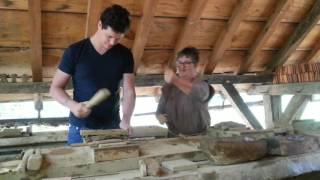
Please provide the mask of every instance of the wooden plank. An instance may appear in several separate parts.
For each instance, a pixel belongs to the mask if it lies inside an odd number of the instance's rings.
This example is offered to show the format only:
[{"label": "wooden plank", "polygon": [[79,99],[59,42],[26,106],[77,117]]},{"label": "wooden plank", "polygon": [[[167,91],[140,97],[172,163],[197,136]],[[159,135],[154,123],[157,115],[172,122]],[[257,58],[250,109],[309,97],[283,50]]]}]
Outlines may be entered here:
[{"label": "wooden plank", "polygon": [[142,57],[144,52],[144,49],[147,43],[148,38],[151,30],[154,19],[154,13],[155,13],[158,2],[158,0],[144,0],[143,10],[143,14],[141,18],[140,19],[135,36],[135,39],[133,44],[132,51],[135,63],[134,71],[136,72],[141,62]]},{"label": "wooden plank", "polygon": [[13,126],[20,125],[25,125],[23,126],[30,124],[38,124],[55,125],[68,124],[68,117],[60,117],[58,118],[41,118],[40,120],[37,118],[30,118],[24,119],[26,118],[16,119],[1,119],[0,122],[1,125],[9,125]]},{"label": "wooden plank", "polygon": [[320,1],[315,1],[315,2],[312,8],[308,14],[299,24],[292,35],[286,42],[282,48],[278,52],[273,59],[267,66],[267,70],[271,71],[275,67],[283,65],[292,52],[295,51],[295,50],[308,34],[314,27],[320,19]]},{"label": "wooden plank", "polygon": [[212,74],[216,66],[221,60],[224,53],[226,49],[230,47],[230,44],[232,40],[233,35],[237,30],[241,22],[244,18],[252,2],[252,0],[241,0],[239,5],[235,7],[235,9],[230,19],[229,20],[227,25],[220,34],[219,38],[214,45],[212,52],[211,58],[210,59],[206,66],[204,67],[203,72],[207,73],[208,74]]},{"label": "wooden plank", "polygon": [[236,109],[237,109],[242,118],[248,122],[249,122],[251,126],[255,129],[262,129],[262,127],[243,100],[238,92],[232,84],[225,82],[227,83],[223,83],[222,85],[225,91],[225,93],[224,93],[230,102],[234,107]]},{"label": "wooden plank", "polygon": [[282,126],[286,126],[291,125],[292,121],[294,118],[297,112],[299,112],[299,109],[303,107],[303,106],[300,105],[307,103],[309,101],[310,97],[311,96],[303,95],[296,95],[292,97],[288,105],[283,113],[280,118],[280,120],[276,125]]},{"label": "wooden plank", "polygon": [[29,6],[30,33],[31,41],[30,45],[31,49],[31,60],[32,74],[33,82],[42,82],[42,40],[41,15],[42,17],[41,10],[41,1],[39,0],[28,0]]},{"label": "wooden plank", "polygon": [[61,13],[47,12],[43,14],[43,47],[48,48],[55,48],[59,49],[62,48],[66,48],[71,44],[80,40],[84,37],[85,32],[85,28],[84,24],[86,23],[86,14]]},{"label": "wooden plank", "polygon": [[320,92],[320,83],[318,82],[308,82],[306,83],[296,83],[284,84],[264,85],[253,85],[251,89],[247,93],[252,95],[255,94],[267,94],[274,95],[293,94],[306,95],[319,94]]},{"label": "wooden plank", "polygon": [[[85,37],[89,37],[95,33],[97,29],[98,22],[100,18],[100,15],[102,11],[102,0],[90,0],[88,1],[87,12],[86,29],[85,33]],[[106,2],[110,3],[109,1]]]},{"label": "wooden plank", "polygon": [[87,1],[82,1],[84,0],[78,1],[73,1],[55,0],[45,0],[47,1],[42,1],[41,6],[42,4],[42,9],[45,11],[58,12],[77,13],[86,13],[87,11],[87,5],[88,5]]},{"label": "wooden plank", "polygon": [[67,140],[67,131],[57,131],[55,132],[46,132],[36,133],[32,136],[26,137],[6,138],[1,138],[0,141],[0,147],[20,146],[25,145],[32,145],[44,143],[49,143],[66,142]]},{"label": "wooden plank", "polygon": [[90,136],[102,136],[110,138],[121,137],[126,137],[128,136],[128,132],[127,130],[119,129],[112,129],[108,130],[81,130],[80,132],[81,136],[85,137]]},{"label": "wooden plank", "polygon": [[[80,1],[72,1],[54,0],[47,0],[41,2],[41,8],[45,11],[65,12],[74,13],[86,13],[87,3],[87,2],[82,0]],[[28,1],[26,0],[12,0],[8,1],[1,1],[0,4],[0,9],[15,10],[28,10]]]},{"label": "wooden plank", "polygon": [[191,8],[191,9],[185,22],[178,38],[175,44],[174,53],[171,59],[169,60],[168,65],[170,67],[175,67],[175,63],[176,55],[179,51],[185,47],[190,45],[189,42],[191,35],[192,34],[193,34],[195,28],[194,28],[200,20],[203,10],[207,2],[207,0],[196,0],[198,1],[193,1]]},{"label": "wooden plank", "polygon": [[285,13],[286,13],[292,2],[291,0],[283,0],[279,1],[277,6],[273,14],[269,19],[265,26],[259,35],[256,39],[254,43],[251,47],[248,54],[247,60],[241,64],[239,68],[236,73],[237,74],[241,74],[245,72],[247,72],[248,69],[256,58],[259,52],[263,47],[264,45],[271,36],[275,32],[278,25],[281,21]]}]

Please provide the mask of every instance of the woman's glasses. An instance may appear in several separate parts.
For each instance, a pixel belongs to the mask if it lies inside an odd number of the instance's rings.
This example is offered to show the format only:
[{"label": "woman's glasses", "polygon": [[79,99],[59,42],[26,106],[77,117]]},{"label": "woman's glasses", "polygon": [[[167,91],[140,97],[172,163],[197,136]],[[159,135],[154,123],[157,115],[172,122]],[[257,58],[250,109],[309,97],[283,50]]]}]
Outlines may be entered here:
[{"label": "woman's glasses", "polygon": [[187,61],[183,62],[179,61],[176,61],[176,64],[179,65],[189,65],[194,63],[191,61]]}]

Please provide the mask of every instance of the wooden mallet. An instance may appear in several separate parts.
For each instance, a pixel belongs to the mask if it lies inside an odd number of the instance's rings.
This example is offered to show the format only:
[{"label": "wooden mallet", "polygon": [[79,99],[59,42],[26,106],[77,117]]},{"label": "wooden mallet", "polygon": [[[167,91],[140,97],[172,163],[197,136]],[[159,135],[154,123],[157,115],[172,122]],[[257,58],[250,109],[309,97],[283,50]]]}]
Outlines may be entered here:
[{"label": "wooden mallet", "polygon": [[107,99],[110,95],[111,94],[109,90],[105,88],[98,90],[95,94],[90,100],[85,103],[87,108],[93,108],[93,107],[98,105],[103,101]]}]

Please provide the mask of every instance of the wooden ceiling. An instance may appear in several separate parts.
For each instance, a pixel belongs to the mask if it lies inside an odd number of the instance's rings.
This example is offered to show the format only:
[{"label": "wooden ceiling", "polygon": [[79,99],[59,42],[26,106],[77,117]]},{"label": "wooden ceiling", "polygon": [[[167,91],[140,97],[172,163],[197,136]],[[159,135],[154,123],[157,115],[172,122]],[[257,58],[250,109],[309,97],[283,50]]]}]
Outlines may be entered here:
[{"label": "wooden ceiling", "polygon": [[173,65],[174,54],[185,46],[194,46],[200,49],[200,61],[199,72],[209,75],[215,74],[232,74],[236,75],[263,72],[271,72],[275,67],[287,64],[307,63],[320,61],[320,47],[319,43],[320,37],[320,0],[41,0],[0,0],[0,74],[18,74],[18,78],[25,74],[30,75],[32,82],[50,81],[55,71],[64,50],[70,44],[90,35],[95,32],[99,15],[104,8],[112,4],[118,4],[127,8],[132,15],[132,29],[121,42],[132,50],[135,61],[135,70],[138,77],[146,75],[162,74],[165,67]]}]

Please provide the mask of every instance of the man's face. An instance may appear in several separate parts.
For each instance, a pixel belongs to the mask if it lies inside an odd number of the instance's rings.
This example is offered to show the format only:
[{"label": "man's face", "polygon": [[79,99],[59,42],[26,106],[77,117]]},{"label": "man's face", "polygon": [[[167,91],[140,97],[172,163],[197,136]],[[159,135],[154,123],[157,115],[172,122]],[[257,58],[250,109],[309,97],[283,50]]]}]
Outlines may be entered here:
[{"label": "man's face", "polygon": [[123,33],[118,33],[112,30],[112,28],[108,26],[107,28],[103,29],[100,26],[99,31],[99,36],[104,48],[109,49],[113,47],[114,45],[118,44],[124,35]]}]

